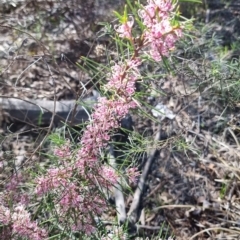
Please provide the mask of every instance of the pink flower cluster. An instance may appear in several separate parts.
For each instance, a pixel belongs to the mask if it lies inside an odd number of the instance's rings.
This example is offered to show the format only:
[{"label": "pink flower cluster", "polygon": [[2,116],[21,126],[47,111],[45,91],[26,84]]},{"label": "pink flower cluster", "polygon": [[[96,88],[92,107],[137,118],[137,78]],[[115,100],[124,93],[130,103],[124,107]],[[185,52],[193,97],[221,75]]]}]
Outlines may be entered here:
[{"label": "pink flower cluster", "polygon": [[[150,49],[149,54],[156,61],[160,61],[162,58],[162,56],[168,56],[170,51],[174,49],[175,43],[182,35],[181,27],[173,25],[172,17],[171,13],[173,12],[175,6],[172,4],[171,0],[147,0],[148,4],[138,11],[138,13],[142,21],[146,28],[143,34],[142,38],[144,41],[143,45],[151,48]],[[132,33],[132,29],[134,21],[130,20],[117,27],[116,30],[119,34],[119,37],[133,39]]]},{"label": "pink flower cluster", "polygon": [[132,58],[134,59],[127,60],[125,64],[115,64],[111,69],[111,74],[108,75],[109,81],[105,86],[105,89],[111,91],[117,95],[118,95],[125,98],[126,100],[130,99],[135,92],[135,84],[137,80],[141,77],[139,72],[138,67],[141,63],[141,59],[137,58]]},{"label": "pink flower cluster", "polygon": [[[99,98],[97,103],[94,108],[94,111],[91,117],[91,121],[84,132],[81,139],[81,148],[77,155],[76,165],[83,175],[85,166],[93,168],[96,163],[99,169],[100,170],[105,171],[105,167],[98,165],[99,150],[107,145],[113,130],[120,128],[120,120],[125,117],[129,110],[137,107],[136,103],[131,99],[135,91],[135,84],[139,76],[140,76],[137,67],[141,63],[139,59],[135,59],[133,60],[129,60],[125,63],[119,64],[115,64],[111,69],[111,73],[107,76],[109,79],[108,83],[103,88],[113,94],[113,99],[108,99],[104,97]],[[117,177],[116,173],[114,174],[113,170],[108,169],[109,174],[105,175],[110,184],[115,184]]]},{"label": "pink flower cluster", "polygon": [[30,214],[26,211],[22,205],[18,205],[20,206],[15,207],[14,212],[12,215],[11,219],[13,223],[12,227],[13,229],[13,233],[16,234],[17,234],[22,237],[26,237],[33,240],[38,240],[45,239],[47,236],[47,234],[45,230],[38,227],[36,222],[31,221],[30,216]]},{"label": "pink flower cluster", "polygon": [[132,33],[132,29],[134,22],[134,21],[133,17],[130,17],[130,20],[125,23],[121,24],[123,25],[117,26],[116,25],[115,30],[118,34],[119,32],[119,37],[123,38],[127,38],[131,39],[132,36],[131,31]]},{"label": "pink flower cluster", "polygon": [[174,49],[175,42],[181,37],[181,28],[177,26],[173,26],[171,22],[171,13],[174,9],[174,5],[172,5],[171,0],[148,0],[148,4],[143,9],[139,10],[139,16],[141,17],[146,28],[144,35],[145,46],[150,46],[150,54],[152,58],[156,61],[160,61],[162,58],[162,56],[168,56],[170,50]]},{"label": "pink flower cluster", "polygon": [[147,0],[148,4],[138,11],[139,15],[143,20],[143,24],[146,25],[147,28],[151,28],[154,23],[158,23],[159,22],[163,19],[165,19],[169,17],[169,15],[174,8],[174,4],[173,6],[171,0]]},{"label": "pink flower cluster", "polygon": [[36,194],[40,195],[44,194],[54,189],[62,188],[63,187],[65,188],[68,184],[68,179],[71,177],[72,173],[72,169],[63,168],[65,169],[57,168],[52,168],[54,169],[50,169],[47,171],[47,175],[43,177],[39,177],[37,180]]},{"label": "pink flower cluster", "polygon": [[25,181],[24,176],[20,173],[13,173],[8,182],[5,186],[4,194],[8,199],[8,201],[10,201],[14,203],[28,204],[29,202],[29,198],[28,193],[22,193],[21,188],[23,185]]},{"label": "pink flower cluster", "polygon": [[130,184],[136,184],[137,178],[140,174],[138,170],[136,170],[138,169],[134,167],[132,168],[128,168],[126,171],[126,173],[128,177]]},{"label": "pink flower cluster", "polygon": [[0,209],[0,222],[6,226],[10,226],[12,232],[8,234],[13,236],[15,235],[33,240],[42,240],[47,238],[47,233],[45,229],[42,229],[38,227],[37,222],[33,221],[31,221],[30,216],[30,214],[25,210],[23,205],[20,205],[16,206],[12,212],[6,206],[5,208],[3,204],[1,204]]},{"label": "pink flower cluster", "polygon": [[65,160],[69,158],[71,158],[70,142],[69,139],[65,144],[60,147],[59,147],[54,150],[54,155],[58,157],[63,160]]},{"label": "pink flower cluster", "polygon": [[[93,223],[92,214],[97,215],[101,214],[107,207],[102,195],[96,191],[97,185],[104,189],[108,189],[116,184],[118,175],[115,170],[109,166],[103,165],[99,162],[100,152],[102,148],[106,147],[111,136],[112,131],[120,127],[120,120],[125,117],[129,110],[136,107],[136,103],[131,99],[135,91],[135,83],[139,76],[137,66],[141,63],[139,59],[129,60],[119,65],[114,65],[111,70],[111,74],[108,75],[109,80],[105,87],[105,89],[113,94],[113,99],[109,99],[101,97],[95,107],[89,123],[82,135],[80,143],[81,147],[78,151],[75,156],[74,166],[70,166],[71,161],[69,161],[70,153],[69,143],[55,150],[55,154],[61,159],[62,168],[49,169],[45,177],[39,177],[36,181],[37,183],[36,192],[39,196],[49,192],[54,192],[58,197],[56,203],[60,208],[60,213],[63,219],[69,219],[72,209],[73,214],[79,213],[78,220],[74,220],[75,224],[72,227],[73,230],[83,231],[92,233],[95,228],[89,226]],[[79,182],[82,179],[88,187],[86,187]],[[94,199],[90,195],[92,191],[94,194]]]},{"label": "pink flower cluster", "polygon": [[[66,169],[60,169],[56,168],[48,170],[48,174],[44,177],[40,177],[36,180],[37,184],[36,193],[40,196],[46,193],[52,193],[57,197],[54,203],[58,210],[59,218],[62,223],[67,225],[67,226],[71,225],[71,229],[74,231],[81,231],[87,234],[92,234],[96,230],[94,226],[94,221],[91,215],[97,215],[101,214],[106,208],[106,203],[102,199],[102,197],[98,191],[96,191],[96,180],[97,178],[100,185],[106,187],[112,179],[112,173],[106,170],[101,172],[105,174],[101,180],[99,177],[85,171],[85,176],[83,179],[83,174],[79,175],[77,173],[77,169],[70,168]],[[81,178],[85,183],[81,183]],[[107,181],[106,177],[110,177]],[[82,172],[83,173],[82,169],[78,169]],[[93,166],[94,169],[96,166]],[[115,179],[114,175],[113,179]],[[91,192],[93,193],[91,196]]]}]

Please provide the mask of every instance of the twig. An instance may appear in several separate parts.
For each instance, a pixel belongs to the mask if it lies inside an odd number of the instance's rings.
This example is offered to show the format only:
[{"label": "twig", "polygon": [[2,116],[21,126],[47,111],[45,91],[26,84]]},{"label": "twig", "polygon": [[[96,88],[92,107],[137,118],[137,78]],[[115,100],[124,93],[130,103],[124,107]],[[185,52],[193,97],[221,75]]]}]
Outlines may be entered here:
[{"label": "twig", "polygon": [[20,168],[30,160],[32,159],[32,158],[36,153],[36,152],[40,150],[43,144],[47,138],[51,131],[52,127],[54,123],[54,118],[56,114],[56,85],[55,81],[53,77],[52,71],[50,70],[49,66],[45,60],[44,58],[44,61],[48,68],[50,75],[50,79],[51,77],[53,82],[54,96],[54,103],[52,115],[50,124],[49,125],[48,129],[46,134],[40,143],[33,152],[28,159],[27,159],[21,164]]},{"label": "twig", "polygon": [[206,24],[209,23],[210,19],[210,11],[212,10],[208,9],[206,11],[205,22]]},{"label": "twig", "polygon": [[40,57],[28,66],[26,66],[28,67],[24,69],[18,77],[15,83],[15,87],[17,87],[18,81],[21,77],[23,73],[27,71],[30,67],[39,61],[43,58],[41,55]]},{"label": "twig", "polygon": [[156,186],[147,196],[146,199],[149,199],[153,194],[154,196],[154,192],[155,193],[166,184],[166,180],[163,181]]},{"label": "twig", "polygon": [[157,151],[157,143],[160,139],[160,135],[161,129],[159,124],[159,126],[154,140],[155,144],[155,145],[150,151],[149,156],[145,165],[141,176],[139,181],[138,186],[134,194],[133,201],[131,205],[130,209],[128,213],[128,217],[130,221],[131,224],[135,224],[138,220],[139,216],[139,207],[141,200],[142,195],[145,185],[146,180],[151,166],[155,157],[155,155]]},{"label": "twig", "polygon": [[136,224],[137,229],[143,229],[154,230],[158,230],[158,231],[163,227],[161,226],[154,226],[144,225],[140,225]]},{"label": "twig", "polygon": [[213,228],[208,228],[201,231],[193,235],[189,240],[192,240],[202,234],[206,232],[216,230],[216,231],[220,231],[220,230],[232,233],[235,233],[239,235],[240,233],[240,231],[238,231],[226,228],[218,227],[211,227]]},{"label": "twig", "polygon": [[15,26],[9,25],[4,25],[0,24],[0,28],[4,28],[14,30],[22,33],[27,35],[30,39],[32,39],[36,42],[37,42],[40,47],[41,45],[41,49],[43,53],[43,55],[40,55],[44,58],[46,56],[50,56],[53,63],[58,70],[60,75],[60,76],[67,85],[74,93],[77,96],[76,92],[71,86],[64,78],[60,69],[60,68],[57,63],[55,58],[54,58],[50,52],[42,42],[26,31],[13,27]]},{"label": "twig", "polygon": [[197,112],[198,110],[198,115],[197,128],[197,132],[200,133],[201,123],[201,116],[200,112],[201,106],[201,101],[202,97],[200,95],[198,98],[198,108]]}]

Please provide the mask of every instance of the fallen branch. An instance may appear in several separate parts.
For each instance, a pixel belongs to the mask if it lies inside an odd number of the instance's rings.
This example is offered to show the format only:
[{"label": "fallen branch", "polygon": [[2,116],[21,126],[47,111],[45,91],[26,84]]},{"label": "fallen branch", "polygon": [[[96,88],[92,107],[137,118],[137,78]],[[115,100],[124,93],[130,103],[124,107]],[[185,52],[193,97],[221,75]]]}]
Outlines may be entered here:
[{"label": "fallen branch", "polygon": [[[24,122],[33,125],[49,125],[54,111],[55,109],[54,124],[58,126],[60,122],[68,122],[73,119],[72,125],[81,124],[89,119],[88,113],[86,109],[91,109],[97,100],[95,97],[90,97],[78,102],[72,100],[56,101],[56,105],[54,110],[54,101],[46,100],[24,100],[16,98],[11,98],[3,96],[0,96],[0,111],[7,114],[13,122]],[[73,110],[77,103],[76,111],[74,111],[74,116],[72,116]]]}]

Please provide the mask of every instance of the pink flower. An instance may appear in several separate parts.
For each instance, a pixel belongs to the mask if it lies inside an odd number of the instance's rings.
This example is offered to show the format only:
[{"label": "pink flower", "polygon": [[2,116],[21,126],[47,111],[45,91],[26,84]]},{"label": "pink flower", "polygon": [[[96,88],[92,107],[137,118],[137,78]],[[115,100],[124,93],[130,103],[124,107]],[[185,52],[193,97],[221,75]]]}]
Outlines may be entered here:
[{"label": "pink flower", "polygon": [[130,21],[128,21],[119,26],[115,26],[115,30],[118,34],[119,32],[119,37],[124,38],[126,38],[131,39],[132,37],[132,29],[134,22],[134,20],[132,16],[130,16]]},{"label": "pink flower", "polygon": [[90,236],[91,235],[96,231],[96,227],[95,227],[92,225],[86,223],[85,225],[84,223],[84,232],[88,235]]},{"label": "pink flower", "polygon": [[141,59],[136,57],[136,58],[128,60],[127,59],[127,64],[126,64],[129,68],[134,70],[135,74],[136,73],[139,77],[140,75],[138,68],[138,67],[141,65],[142,61]]},{"label": "pink flower", "polygon": [[79,189],[78,188],[75,184],[69,184],[66,189],[62,192],[62,196],[60,202],[59,202],[61,206],[62,210],[64,210],[64,212],[67,212],[69,208],[78,208],[79,206],[83,201],[83,199],[78,192]]},{"label": "pink flower", "polygon": [[175,6],[171,4],[171,0],[148,0],[148,5],[144,7],[139,11],[139,15],[142,19],[146,29],[144,33],[145,46],[150,46],[150,50],[149,52],[152,58],[156,61],[160,61],[162,58],[162,56],[168,56],[169,52],[174,49],[174,45],[176,41],[181,35],[181,29],[178,27],[173,27],[171,24],[171,17],[170,13]]},{"label": "pink flower", "polygon": [[9,209],[2,204],[4,203],[1,203],[0,206],[0,223],[4,224],[5,225],[9,225],[11,221],[11,213]]},{"label": "pink flower", "polygon": [[36,179],[37,186],[36,187],[36,192],[39,196],[40,195],[44,194],[54,189],[56,189],[67,186],[68,181],[71,176],[71,167],[70,169],[64,168],[65,169],[56,168],[52,168],[54,169],[49,169],[47,172],[49,173],[44,177],[40,177]]},{"label": "pink flower", "polygon": [[141,18],[142,18],[143,22],[143,24],[147,26],[149,28],[151,28],[153,24],[157,23],[160,18],[160,21],[165,18],[168,18],[170,11],[172,11],[174,7],[171,2],[171,0],[148,0],[148,5],[144,6],[143,9],[139,10],[138,13]]},{"label": "pink flower", "polygon": [[[104,97],[99,98],[98,104],[96,104],[94,113],[92,115],[92,120],[85,130],[82,136],[81,141],[82,149],[77,153],[86,155],[83,159],[82,155],[79,159],[82,163],[81,166],[85,162],[84,158],[88,159],[89,158],[94,159],[99,153],[99,149],[106,146],[107,143],[110,139],[110,134],[112,130],[119,128],[120,124],[120,120],[128,113],[129,109],[133,108],[137,105],[132,101],[127,102],[124,98],[117,100],[109,100]],[[131,86],[126,83],[127,92],[130,91]]]},{"label": "pink flower", "polygon": [[135,85],[136,81],[140,78],[140,74],[138,69],[137,67],[141,64],[141,60],[138,58],[129,60],[124,64],[118,65],[114,65],[111,69],[111,74],[108,75],[109,80],[107,84],[105,85],[105,89],[108,90],[115,92],[115,94],[118,94],[122,96],[126,99],[132,96],[135,92]]},{"label": "pink flower", "polygon": [[94,224],[92,220],[93,219],[85,219],[84,223],[83,221],[79,221],[72,226],[72,230],[75,231],[80,231],[85,233],[89,236],[95,233],[96,231],[96,227],[92,224]]},{"label": "pink flower", "polygon": [[19,205],[14,208],[13,212],[11,212],[8,208],[1,205],[0,208],[0,222],[5,225],[10,227],[11,230],[12,228],[12,234],[17,235],[21,237],[30,239],[35,240],[41,240],[46,239],[47,235],[47,233],[45,229],[43,229],[39,228],[36,222],[30,220],[30,214],[25,210],[23,205]]},{"label": "pink flower", "polygon": [[172,4],[171,0],[148,0],[149,3],[154,4],[155,4],[155,5],[158,9],[160,12],[164,12],[168,13],[168,12],[172,11],[174,6]]},{"label": "pink flower", "polygon": [[137,180],[137,178],[140,174],[140,173],[137,168],[133,167],[134,168],[130,168],[126,170],[126,174],[128,177],[130,184],[136,184]]},{"label": "pink flower", "polygon": [[152,37],[152,41],[153,40],[160,38],[165,35],[171,32],[173,29],[171,25],[169,20],[167,19],[163,20],[161,22],[157,23],[152,26],[151,31],[149,35],[150,37],[147,36],[147,38],[148,38]]},{"label": "pink flower", "polygon": [[58,156],[58,157],[63,159],[68,158],[71,156],[70,143],[71,142],[68,142],[66,143],[60,147],[55,148],[54,151],[54,155]]},{"label": "pink flower", "polygon": [[19,194],[20,196],[20,202],[19,200],[20,204],[25,205],[25,206],[29,204],[30,201],[29,196],[29,195],[25,193],[21,193]]},{"label": "pink flower", "polygon": [[19,186],[22,182],[23,180],[23,176],[19,173],[14,173],[11,178],[9,182],[7,183],[6,188],[7,191],[12,191],[14,194],[15,190],[16,192]]},{"label": "pink flower", "polygon": [[100,180],[102,182],[103,181],[106,183],[103,185],[111,187],[112,186],[117,182],[117,178],[116,169],[115,171],[112,167],[106,166],[102,166],[101,170],[103,179],[102,181]]},{"label": "pink flower", "polygon": [[46,239],[47,235],[47,233],[45,230],[38,227],[36,222],[31,221],[30,218],[30,214],[24,209],[23,205],[20,205],[16,207],[15,206],[14,211],[11,217],[12,223],[12,229],[13,233],[18,235],[22,237],[26,237],[33,240],[39,240]]}]

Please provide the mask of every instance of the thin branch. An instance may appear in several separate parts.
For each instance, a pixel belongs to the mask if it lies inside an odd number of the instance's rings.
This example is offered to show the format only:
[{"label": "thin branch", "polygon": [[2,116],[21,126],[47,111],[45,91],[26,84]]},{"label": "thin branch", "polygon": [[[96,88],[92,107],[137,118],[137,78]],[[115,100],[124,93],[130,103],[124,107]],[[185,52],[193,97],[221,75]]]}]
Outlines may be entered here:
[{"label": "thin branch", "polygon": [[161,129],[159,125],[154,141],[155,146],[151,149],[149,156],[145,165],[141,176],[139,181],[138,186],[134,194],[133,201],[131,205],[130,209],[128,213],[128,217],[130,221],[131,224],[135,224],[138,220],[139,216],[139,207],[144,189],[146,180],[151,166],[155,157],[157,150],[157,143],[160,139],[160,135]]},{"label": "thin branch", "polygon": [[240,231],[235,230],[227,228],[217,227],[211,227],[213,228],[208,228],[201,231],[193,235],[189,240],[192,240],[202,234],[206,232],[213,231],[215,230],[219,232],[220,230],[223,231],[224,231],[237,234],[239,235],[240,233]]}]

